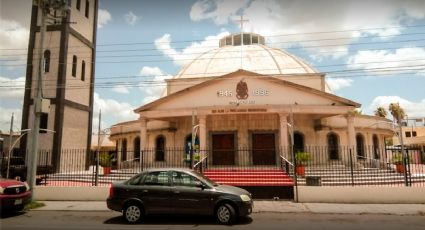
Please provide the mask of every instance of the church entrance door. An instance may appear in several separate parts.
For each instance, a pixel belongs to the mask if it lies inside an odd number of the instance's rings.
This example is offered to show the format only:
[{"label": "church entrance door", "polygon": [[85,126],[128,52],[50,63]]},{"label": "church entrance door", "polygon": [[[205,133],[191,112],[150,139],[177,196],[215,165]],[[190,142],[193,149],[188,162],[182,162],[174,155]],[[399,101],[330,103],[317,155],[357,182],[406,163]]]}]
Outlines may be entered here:
[{"label": "church entrance door", "polygon": [[226,133],[224,134],[213,134],[212,137],[212,157],[213,165],[234,165],[235,163],[235,134],[233,133]]},{"label": "church entrance door", "polygon": [[276,163],[275,137],[275,133],[255,133],[253,134],[252,135],[252,145],[253,149],[252,154],[253,164],[256,165],[275,165]]}]

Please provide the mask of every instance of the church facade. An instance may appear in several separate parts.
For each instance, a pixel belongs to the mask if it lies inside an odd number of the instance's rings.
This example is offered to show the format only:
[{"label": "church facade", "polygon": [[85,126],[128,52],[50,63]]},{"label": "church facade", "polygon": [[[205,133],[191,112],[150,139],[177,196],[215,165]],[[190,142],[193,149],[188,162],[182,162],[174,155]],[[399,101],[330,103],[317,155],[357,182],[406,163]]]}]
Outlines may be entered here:
[{"label": "church facade", "polygon": [[[219,41],[219,48],[204,53],[187,65],[173,78],[166,81],[166,90],[161,98],[134,110],[139,116],[138,120],[120,123],[112,126],[110,139],[116,144],[117,157],[119,164],[129,161],[137,160],[144,149],[154,149],[144,161],[151,163],[173,161],[186,158],[187,151],[166,151],[172,148],[185,148],[192,143],[192,136],[196,136],[195,142],[199,147],[203,156],[207,156],[212,165],[242,166],[269,165],[277,165],[280,157],[291,158],[289,149],[292,145],[298,151],[310,151],[312,146],[324,146],[326,150],[316,154],[321,154],[322,159],[346,162],[340,151],[340,146],[345,146],[360,154],[366,154],[361,149],[371,145],[375,149],[374,154],[363,158],[383,159],[385,155],[384,150],[385,138],[392,137],[394,133],[388,119],[358,114],[354,111],[360,104],[332,93],[326,85],[325,74],[318,71],[302,60],[282,50],[269,47],[265,44],[265,38],[260,35],[251,33],[229,35]],[[237,151],[244,148],[249,151]]]}]

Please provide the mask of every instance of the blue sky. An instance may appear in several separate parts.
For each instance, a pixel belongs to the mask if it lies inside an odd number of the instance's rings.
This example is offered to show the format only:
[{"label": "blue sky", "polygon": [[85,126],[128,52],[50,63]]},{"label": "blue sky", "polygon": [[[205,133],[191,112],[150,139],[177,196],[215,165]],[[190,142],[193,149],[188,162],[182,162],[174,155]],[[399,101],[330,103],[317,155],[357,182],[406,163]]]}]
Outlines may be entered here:
[{"label": "blue sky", "polygon": [[[327,74],[327,80],[334,93],[362,104],[363,114],[372,114],[374,109],[379,106],[387,107],[390,102],[399,102],[410,117],[425,117],[425,1],[378,0],[371,3],[367,1],[293,0],[282,1],[268,0],[181,0],[177,1],[167,0],[144,1],[140,0],[100,0],[97,45],[95,105],[94,124],[97,124],[97,116],[100,108],[103,112],[102,127],[106,128],[115,123],[138,118],[133,109],[160,96],[163,84],[163,79],[172,77],[192,58],[203,52],[217,47],[219,38],[229,33],[240,32],[240,26],[234,22],[242,14],[250,21],[244,25],[244,31],[259,33],[266,37],[268,45],[283,49],[305,60],[318,70]],[[30,0],[1,0],[0,27],[0,66],[0,125],[0,131],[8,132],[11,113],[15,113],[16,121],[15,130],[19,130],[21,117],[23,94],[22,86],[25,74],[25,54],[29,36]],[[8,89],[10,85],[15,85],[17,89]]]}]

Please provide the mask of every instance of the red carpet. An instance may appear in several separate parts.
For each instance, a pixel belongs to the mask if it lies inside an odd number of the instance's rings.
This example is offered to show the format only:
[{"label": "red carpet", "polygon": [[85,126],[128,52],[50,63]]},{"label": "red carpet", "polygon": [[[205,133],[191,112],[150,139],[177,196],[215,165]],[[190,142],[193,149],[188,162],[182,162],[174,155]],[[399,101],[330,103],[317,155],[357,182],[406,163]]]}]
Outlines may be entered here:
[{"label": "red carpet", "polygon": [[293,186],[294,184],[292,178],[282,171],[278,169],[209,169],[204,172],[204,175],[216,182],[221,184],[237,186]]}]

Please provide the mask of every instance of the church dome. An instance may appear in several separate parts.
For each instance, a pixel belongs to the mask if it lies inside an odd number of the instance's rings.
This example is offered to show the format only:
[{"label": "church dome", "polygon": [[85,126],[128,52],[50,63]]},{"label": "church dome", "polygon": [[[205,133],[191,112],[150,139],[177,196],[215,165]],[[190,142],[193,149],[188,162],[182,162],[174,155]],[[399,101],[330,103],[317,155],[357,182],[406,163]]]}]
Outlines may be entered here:
[{"label": "church dome", "polygon": [[219,48],[208,51],[202,54],[188,64],[174,77],[175,79],[184,78],[193,78],[219,76],[234,72],[241,69],[261,74],[308,74],[317,73],[317,71],[300,59],[282,50],[266,46],[264,37],[260,35],[252,33],[243,33],[243,44],[241,47],[241,34],[233,34],[220,39]]}]

